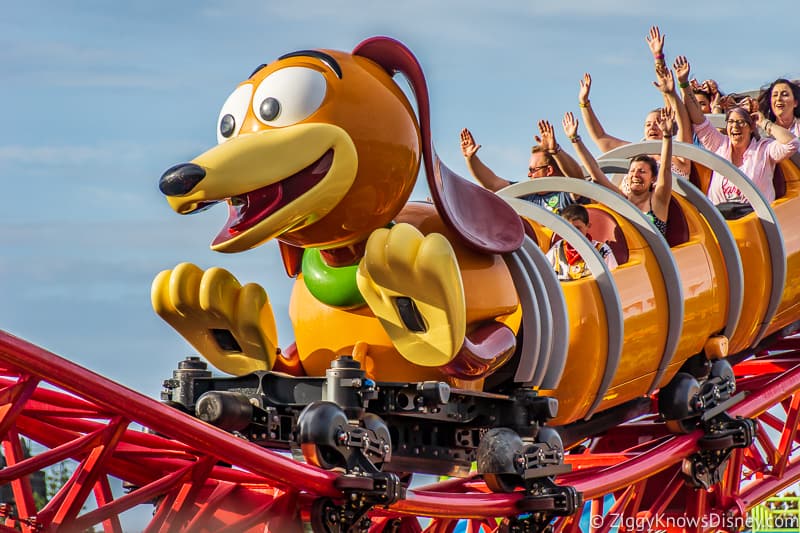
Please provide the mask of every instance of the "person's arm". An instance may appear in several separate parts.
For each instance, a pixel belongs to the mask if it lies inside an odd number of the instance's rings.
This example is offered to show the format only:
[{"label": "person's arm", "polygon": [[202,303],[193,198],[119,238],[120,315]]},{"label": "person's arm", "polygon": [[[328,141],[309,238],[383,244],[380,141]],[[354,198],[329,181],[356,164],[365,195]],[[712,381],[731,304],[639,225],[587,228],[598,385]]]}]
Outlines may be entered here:
[{"label": "person's arm", "polygon": [[658,26],[651,26],[649,33],[646,37],[646,41],[653,56],[654,61],[657,68],[665,65],[665,57],[663,52],[665,36],[661,34],[660,30]]},{"label": "person's arm", "polygon": [[[675,117],[677,125],[677,137],[679,141],[691,144],[693,141],[693,130],[686,107],[677,93],[675,89],[675,79],[672,72],[667,66],[662,64],[656,66],[656,81],[653,82],[655,87],[659,89],[663,96],[665,104],[665,108],[671,108],[675,113]],[[673,157],[671,163],[679,172],[686,176],[690,175],[691,167],[691,162],[687,159],[679,157]],[[688,81],[680,83],[688,84]],[[673,135],[672,130],[669,135]]]},{"label": "person's arm", "polygon": [[[692,128],[690,119],[685,104],[676,91],[675,84],[675,80],[672,71],[665,65],[656,67],[656,80],[653,85],[660,90],[664,98],[665,106],[674,110],[677,126],[678,140],[688,143],[692,143]],[[688,86],[688,70],[685,74],[686,80],[679,78],[679,84],[682,86]]]},{"label": "person's arm", "polygon": [[673,179],[671,166],[667,162],[671,161],[672,153],[672,133],[674,128],[675,114],[674,110],[669,108],[663,108],[657,125],[661,128],[663,135],[661,153],[661,162],[659,166],[659,172],[652,198],[653,199],[652,206],[654,213],[659,219],[667,221],[669,204],[671,197]]},{"label": "person's arm", "polygon": [[692,124],[697,125],[701,124],[706,120],[699,103],[698,103],[690,86],[688,83],[690,71],[690,65],[685,56],[678,56],[675,61],[673,67],[678,77],[679,85],[687,113]]},{"label": "person's arm", "polygon": [[629,144],[628,142],[610,135],[606,133],[595,113],[591,105],[589,97],[591,86],[591,76],[586,72],[583,78],[580,82],[580,87],[578,101],[584,123],[587,130],[600,151],[605,152],[623,145]]},{"label": "person's arm", "polygon": [[756,121],[760,128],[766,132],[766,134],[773,138],[775,142],[770,143],[768,147],[768,155],[773,161],[778,162],[788,158],[797,153],[800,148],[800,139],[794,136],[792,132],[781,126],[769,120],[759,111],[756,117]]},{"label": "person's arm", "polygon": [[588,171],[592,181],[613,191],[625,197],[623,192],[603,173],[595,159],[586,147],[581,138],[577,133],[578,125],[578,121],[571,112],[567,112],[564,117],[562,124],[565,133],[573,144],[580,159]]},{"label": "person's arm", "polygon": [[583,179],[584,177],[582,170],[578,162],[562,149],[556,141],[553,125],[546,120],[540,120],[538,123],[539,136],[534,136],[535,141],[555,160],[563,176],[565,176]]},{"label": "person's arm", "polygon": [[759,111],[756,115],[755,120],[758,126],[771,137],[780,143],[784,144],[788,144],[797,139],[792,132],[776,123],[771,121],[764,116],[764,114]]},{"label": "person's arm", "polygon": [[[659,26],[652,26],[646,39],[654,59],[656,80],[653,85],[662,93],[665,106],[673,109],[676,113],[676,121],[678,128],[678,139],[688,143],[692,143],[692,127],[685,105],[675,89],[675,80],[665,61],[664,48],[665,35],[661,34]],[[688,84],[688,70],[686,71],[687,79],[678,81],[683,85]]]},{"label": "person's arm", "polygon": [[468,169],[480,184],[491,191],[495,192],[509,185],[510,181],[503,179],[498,176],[488,167],[483,163],[477,155],[477,151],[480,149],[481,145],[476,144],[474,138],[469,130],[465,128],[461,132],[461,148]]}]

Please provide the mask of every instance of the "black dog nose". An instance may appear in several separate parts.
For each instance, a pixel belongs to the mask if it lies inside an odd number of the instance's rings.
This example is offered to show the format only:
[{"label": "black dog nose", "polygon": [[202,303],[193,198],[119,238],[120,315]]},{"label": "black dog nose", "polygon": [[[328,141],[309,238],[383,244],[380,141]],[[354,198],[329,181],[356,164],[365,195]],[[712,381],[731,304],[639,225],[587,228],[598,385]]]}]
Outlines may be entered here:
[{"label": "black dog nose", "polygon": [[192,190],[206,175],[205,171],[201,166],[191,163],[182,163],[169,168],[161,177],[159,181],[159,188],[162,193],[167,196],[183,196],[189,194]]}]

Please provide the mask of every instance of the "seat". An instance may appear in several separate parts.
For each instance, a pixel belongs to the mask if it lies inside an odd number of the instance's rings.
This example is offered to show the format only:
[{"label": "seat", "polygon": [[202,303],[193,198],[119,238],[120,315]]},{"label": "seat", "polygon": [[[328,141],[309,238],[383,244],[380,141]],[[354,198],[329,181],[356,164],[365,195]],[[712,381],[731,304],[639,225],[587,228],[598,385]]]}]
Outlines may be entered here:
[{"label": "seat", "polygon": [[621,229],[612,215],[601,209],[590,206],[586,206],[589,216],[590,227],[589,231],[593,240],[607,243],[613,252],[618,264],[622,265],[628,261],[629,257],[629,252],[626,239]]},{"label": "seat", "polygon": [[780,164],[776,164],[775,167],[773,179],[773,184],[775,192],[775,199],[781,198],[786,195],[786,182],[783,170]]},{"label": "seat", "polygon": [[707,194],[710,183],[711,173],[710,169],[695,162],[691,162],[689,181],[705,194]]},{"label": "seat", "polygon": [[687,222],[683,212],[677,200],[673,196],[670,200],[668,209],[667,230],[665,237],[670,247],[672,247],[689,241],[689,230]]}]

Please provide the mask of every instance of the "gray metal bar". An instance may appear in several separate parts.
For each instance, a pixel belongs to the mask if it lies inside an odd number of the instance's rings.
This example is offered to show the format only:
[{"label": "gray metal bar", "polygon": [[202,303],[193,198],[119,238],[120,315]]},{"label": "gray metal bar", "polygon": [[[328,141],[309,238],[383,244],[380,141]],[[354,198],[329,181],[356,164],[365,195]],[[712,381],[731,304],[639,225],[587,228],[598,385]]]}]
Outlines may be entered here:
[{"label": "gray metal bar", "polygon": [[[576,185],[588,185],[599,189],[591,183],[570,179],[540,178],[536,180],[512,185],[498,192],[518,213],[553,230],[570,243],[581,255],[592,273],[602,297],[607,321],[609,327],[608,336],[607,357],[602,380],[592,405],[586,415],[587,419],[597,409],[610,385],[620,361],[622,350],[624,325],[619,294],[608,267],[592,244],[572,224],[555,214],[530,202],[515,197],[542,191],[558,190],[552,186],[565,182],[572,182]],[[539,180],[551,182],[551,187],[538,190],[534,186]]]},{"label": "gray metal bar", "polygon": [[[514,378],[515,382],[532,383],[541,353],[541,337],[542,331],[541,316],[536,300],[536,292],[543,294],[545,289],[541,285],[541,278],[537,279],[529,276],[518,251],[503,256],[508,267],[519,296],[522,309],[523,346],[521,347],[520,358]],[[533,286],[538,282],[540,286],[538,292]]]},{"label": "gray metal bar", "polygon": [[[563,291],[552,267],[544,253],[529,237],[523,243],[523,247],[532,263],[531,268],[540,273],[546,290],[552,318],[552,336],[549,355],[544,374],[537,385],[544,389],[554,389],[558,386],[565,367],[568,352],[570,331],[568,321],[568,313]],[[537,367],[537,378],[539,369]]]},{"label": "gray metal bar", "polygon": [[[763,338],[769,325],[777,312],[786,282],[786,255],[782,233],[774,212],[770,205],[748,177],[729,161],[709,151],[692,144],[673,142],[673,156],[689,159],[719,173],[740,189],[752,206],[764,230],[770,254],[772,277],[772,284],[770,290],[770,297],[762,324],[751,346],[757,345]],[[660,154],[661,141],[646,141],[639,143],[625,145],[605,153],[600,159],[630,158],[639,154]]]},{"label": "gray metal bar", "polygon": [[[531,386],[540,386],[549,364],[554,332],[553,318],[548,291],[543,279],[547,272],[553,269],[548,269],[540,272],[535,266],[524,245],[515,253],[518,253],[527,274],[530,278],[535,280],[534,286],[536,290],[535,301],[539,306],[540,326],[540,348],[539,357],[531,380],[527,383]],[[521,382],[516,375],[514,381]]]},{"label": "gray metal bar", "polygon": [[[689,181],[673,173],[673,191],[690,202],[707,221],[717,240],[726,265],[726,272],[729,290],[729,303],[725,329],[723,333],[726,337],[731,338],[737,327],[741,314],[744,297],[744,279],[740,254],[738,247],[729,227],[720,213],[701,190],[696,187]],[[627,172],[629,160],[625,159],[607,159],[603,157],[598,162],[600,167],[604,172],[611,173]]]}]

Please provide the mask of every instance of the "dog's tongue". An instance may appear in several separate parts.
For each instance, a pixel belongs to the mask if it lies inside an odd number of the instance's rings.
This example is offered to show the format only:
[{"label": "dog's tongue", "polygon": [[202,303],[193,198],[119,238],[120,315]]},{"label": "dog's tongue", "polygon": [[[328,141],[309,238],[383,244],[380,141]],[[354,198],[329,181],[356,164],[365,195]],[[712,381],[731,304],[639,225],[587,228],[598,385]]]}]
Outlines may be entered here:
[{"label": "dog's tongue", "polygon": [[229,200],[229,216],[225,225],[211,244],[216,245],[232,238],[239,233],[248,229],[265,217],[275,208],[279,205],[283,197],[283,189],[281,181],[241,196],[236,197]]}]

